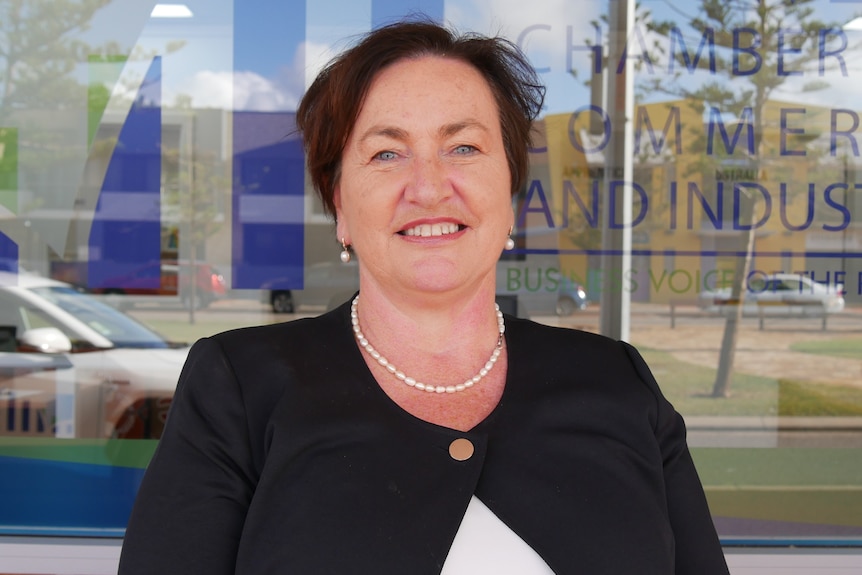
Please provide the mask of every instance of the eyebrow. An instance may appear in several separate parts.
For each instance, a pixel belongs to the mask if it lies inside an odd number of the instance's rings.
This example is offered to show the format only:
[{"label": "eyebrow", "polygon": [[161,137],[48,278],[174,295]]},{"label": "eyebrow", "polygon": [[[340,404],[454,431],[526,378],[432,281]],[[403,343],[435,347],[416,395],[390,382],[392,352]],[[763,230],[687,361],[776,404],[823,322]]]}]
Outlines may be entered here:
[{"label": "eyebrow", "polygon": [[370,138],[379,136],[391,138],[397,140],[405,140],[407,137],[407,132],[399,128],[391,126],[372,126],[359,138],[359,142],[364,142]]},{"label": "eyebrow", "polygon": [[474,128],[487,132],[488,128],[481,122],[474,120],[465,120],[453,123],[442,126],[438,133],[443,136],[451,136],[467,129]]},{"label": "eyebrow", "polygon": [[[393,126],[373,126],[362,134],[358,141],[363,142],[372,137],[380,136],[402,141],[408,139],[408,133],[403,129]],[[478,129],[484,132],[488,132],[488,128],[481,122],[474,120],[464,120],[443,125],[438,131],[439,136],[449,137],[467,129],[474,128]]]}]

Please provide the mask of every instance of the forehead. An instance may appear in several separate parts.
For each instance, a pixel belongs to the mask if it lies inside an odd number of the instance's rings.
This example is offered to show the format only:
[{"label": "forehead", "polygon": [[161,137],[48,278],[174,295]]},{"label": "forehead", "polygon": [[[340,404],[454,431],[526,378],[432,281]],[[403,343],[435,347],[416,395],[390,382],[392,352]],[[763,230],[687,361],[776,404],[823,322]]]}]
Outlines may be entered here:
[{"label": "forehead", "polygon": [[400,60],[383,69],[373,80],[366,95],[357,120],[357,125],[390,121],[448,121],[459,116],[493,124],[489,128],[499,127],[499,112],[495,97],[486,79],[474,66],[461,60],[437,56],[425,56]]}]

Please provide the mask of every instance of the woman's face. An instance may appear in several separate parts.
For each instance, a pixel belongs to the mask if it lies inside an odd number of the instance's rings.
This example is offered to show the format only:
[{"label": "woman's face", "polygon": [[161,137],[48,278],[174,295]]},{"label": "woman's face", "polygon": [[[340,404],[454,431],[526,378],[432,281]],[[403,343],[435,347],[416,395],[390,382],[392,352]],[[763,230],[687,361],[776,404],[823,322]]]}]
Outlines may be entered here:
[{"label": "woman's face", "polygon": [[396,289],[405,292],[473,292],[482,288],[494,289],[496,264],[514,221],[510,193],[510,174],[503,143],[498,108],[488,83],[474,67],[461,61],[431,56],[397,62],[383,70],[372,83],[343,153],[341,177],[335,189],[338,239],[351,244],[359,257],[361,289]]}]

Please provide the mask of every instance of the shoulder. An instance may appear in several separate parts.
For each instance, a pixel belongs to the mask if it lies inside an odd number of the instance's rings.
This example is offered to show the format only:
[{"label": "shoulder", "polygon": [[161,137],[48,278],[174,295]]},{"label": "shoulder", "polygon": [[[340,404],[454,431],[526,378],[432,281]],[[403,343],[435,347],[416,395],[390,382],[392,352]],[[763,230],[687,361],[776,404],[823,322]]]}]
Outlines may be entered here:
[{"label": "shoulder", "polygon": [[323,374],[330,373],[334,358],[342,357],[352,341],[348,310],[338,309],[320,316],[275,324],[240,328],[222,332],[199,340],[191,347],[178,387],[179,397],[220,394],[244,405],[250,419],[265,423],[269,414],[282,399],[299,389],[317,386]]},{"label": "shoulder", "polygon": [[591,388],[620,397],[632,394],[642,397],[661,398],[662,394],[649,368],[637,349],[628,343],[597,334],[576,329],[548,326],[524,319],[507,318],[506,335],[509,348],[510,366],[517,374],[534,379],[538,376],[569,385],[581,390]]},{"label": "shoulder", "polygon": [[343,357],[352,341],[348,310],[340,308],[321,316],[268,325],[239,328],[223,332],[198,340],[191,348],[180,380],[189,379],[208,389],[218,380],[224,386],[235,386],[243,396],[256,404],[255,397],[265,403],[271,401],[293,386],[307,384],[318,380],[321,373],[328,373],[333,363],[333,358]]},{"label": "shoulder", "polygon": [[239,360],[246,358],[250,360],[258,360],[270,357],[286,357],[300,355],[310,352],[325,353],[333,347],[341,344],[342,340],[338,335],[351,334],[349,324],[349,314],[342,307],[320,316],[273,324],[245,327],[222,332],[206,338],[211,345],[218,345],[229,358]]},{"label": "shoulder", "polygon": [[540,355],[556,354],[558,359],[573,354],[607,354],[616,355],[625,354],[625,348],[631,346],[603,335],[576,329],[551,326],[538,323],[531,320],[522,319],[506,316],[506,338],[514,345]]}]

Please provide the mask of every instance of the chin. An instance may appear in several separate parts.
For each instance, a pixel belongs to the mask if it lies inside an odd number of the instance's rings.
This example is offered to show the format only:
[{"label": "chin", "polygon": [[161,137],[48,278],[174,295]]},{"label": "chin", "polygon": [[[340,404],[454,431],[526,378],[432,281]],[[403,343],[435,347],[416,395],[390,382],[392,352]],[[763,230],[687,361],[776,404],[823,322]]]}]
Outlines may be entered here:
[{"label": "chin", "polygon": [[467,269],[472,265],[465,262],[456,262],[446,258],[434,258],[427,258],[415,263],[412,267],[413,275],[406,280],[414,289],[431,293],[442,293],[459,289],[468,284],[474,284],[482,279],[474,263],[471,269]]},{"label": "chin", "polygon": [[[431,294],[441,294],[455,292],[462,290],[468,285],[478,285],[479,278],[471,276],[469,277],[457,277],[450,275],[446,276],[412,278],[411,284],[414,290]],[[475,294],[475,288],[469,291],[471,295]]]},{"label": "chin", "polygon": [[431,293],[442,293],[456,289],[461,285],[461,282],[452,281],[452,278],[429,278],[414,278],[411,283],[412,283],[414,289]]},{"label": "chin", "polygon": [[409,261],[401,269],[406,280],[417,285],[422,285],[433,286],[438,284],[457,283],[457,278],[460,278],[464,272],[459,266],[454,258],[435,256],[430,257],[426,256]]},{"label": "chin", "polygon": [[426,276],[410,278],[409,282],[413,289],[431,294],[443,293],[459,289],[464,285],[464,280],[457,280],[451,275],[446,275],[442,276],[436,276],[430,277]]}]

